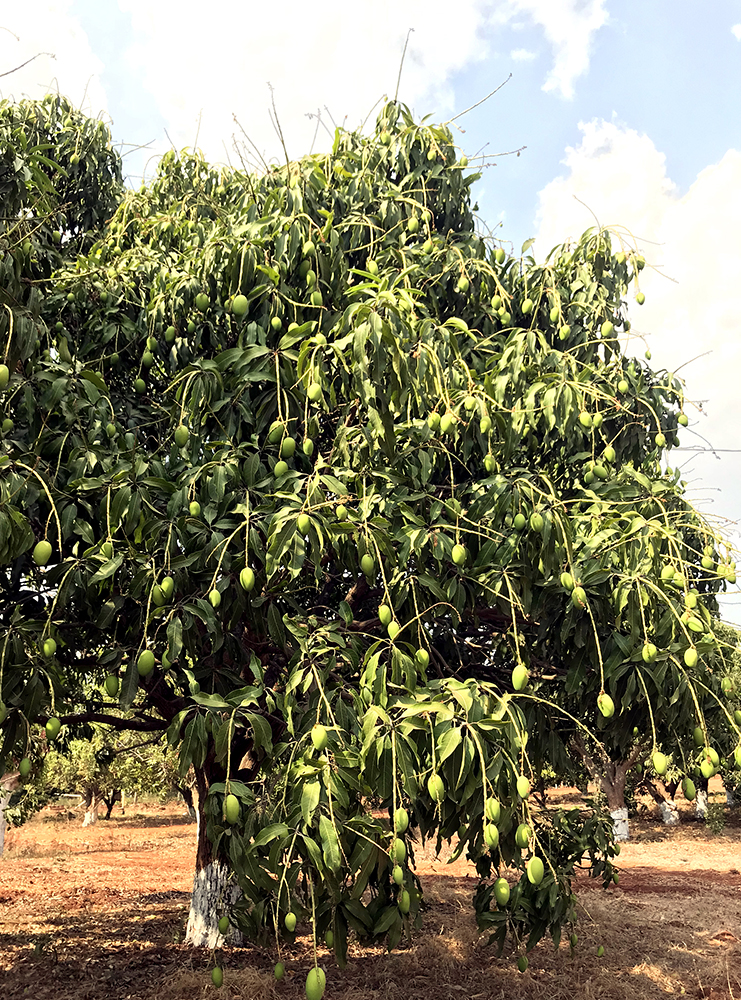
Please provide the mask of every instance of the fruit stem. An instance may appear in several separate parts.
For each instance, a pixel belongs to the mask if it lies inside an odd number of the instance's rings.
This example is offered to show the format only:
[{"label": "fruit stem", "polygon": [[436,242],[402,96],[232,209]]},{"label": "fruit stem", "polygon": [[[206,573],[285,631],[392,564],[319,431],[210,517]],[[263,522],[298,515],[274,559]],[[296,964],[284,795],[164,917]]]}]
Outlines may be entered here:
[{"label": "fruit stem", "polygon": [[229,543],[242,529],[245,526],[241,523],[226,539],[219,543],[222,550],[215,570],[213,575],[212,580],[207,592],[215,588],[216,583],[227,549]]},{"label": "fruit stem", "polygon": [[[324,687],[318,674],[316,666],[312,663],[312,671],[321,698],[327,710],[328,717],[331,721],[333,726],[337,728],[338,733],[342,732],[342,729],[338,725],[330,703],[327,698]],[[319,713],[319,707],[317,707],[317,722],[320,722]]]},{"label": "fruit stem", "polygon": [[312,912],[312,926],[313,940],[314,966],[316,970],[318,963],[317,949],[316,932],[316,924],[315,915],[316,911],[315,906],[315,898],[313,886],[313,880],[309,874],[308,878],[311,896]]},{"label": "fruit stem", "polygon": [[[295,829],[292,841],[287,853],[286,862],[285,860],[277,894],[277,902],[278,912],[279,914],[281,892],[286,881],[286,877],[291,858],[297,837],[298,837],[298,829]],[[276,936],[278,932],[278,921],[276,916],[275,924],[276,930]]]},{"label": "fruit stem", "polygon": [[55,697],[53,683],[50,675],[46,669],[40,666],[39,670],[46,678],[49,684],[51,712],[52,717],[56,715],[55,704]]},{"label": "fruit stem", "polygon": [[586,606],[592,625],[600,670],[601,690],[604,693],[604,666],[599,637],[595,621],[591,607],[587,599]]},{"label": "fruit stem", "polygon": [[643,677],[642,668],[639,666],[636,672],[645,694],[647,706],[649,711],[652,732],[653,746],[653,750],[656,750],[657,744],[653,712],[646,685]]},{"label": "fruit stem", "polygon": [[503,575],[506,583],[510,599],[510,604],[512,616],[512,622],[515,645],[515,653],[518,665],[523,665],[521,656],[519,639],[516,622],[515,603],[514,597],[508,575],[505,571]]},{"label": "fruit stem", "polygon": [[[695,683],[698,685],[716,701],[725,714],[729,722],[737,732],[741,732],[736,724],[734,719],[731,715],[726,706],[713,691],[699,680],[695,678]],[[674,661],[687,679],[689,688],[696,706],[698,713],[700,711],[693,685],[690,682],[682,665],[673,657]],[[707,733],[705,729],[705,721],[703,716],[702,722],[706,740],[706,745],[708,745]]]},{"label": "fruit stem", "polygon": [[395,730],[392,725],[391,732],[392,754],[392,819],[394,835],[396,836],[396,821],[397,799],[397,776],[396,753],[396,737]]},{"label": "fruit stem", "polygon": [[42,633],[42,637],[50,629],[50,625],[56,605],[62,592],[63,587],[66,580],[74,568],[74,563],[63,577],[58,586],[47,616],[47,624]]},{"label": "fruit stem", "polygon": [[641,578],[641,582],[648,588],[653,590],[656,594],[666,605],[669,611],[673,613],[686,638],[689,645],[693,645],[693,641],[683,621],[681,616],[675,607],[672,601],[666,601],[666,595],[648,578]]},{"label": "fruit stem", "polygon": [[[58,543],[60,559],[62,558],[62,537],[61,524],[57,509],[48,487],[41,476],[32,468],[21,462],[15,462],[16,466],[25,470],[36,477],[40,483],[49,501],[53,515],[56,521],[58,533]],[[48,518],[51,519],[51,512]]]},{"label": "fruit stem", "polygon": [[9,332],[2,361],[7,361],[13,334],[14,315],[7,303],[3,303],[4,307],[8,313],[9,319]]},{"label": "fruit stem", "polygon": [[230,716],[229,723],[227,750],[226,775],[225,782],[225,795],[230,794],[230,770],[232,743],[235,716],[239,706],[235,706]]}]

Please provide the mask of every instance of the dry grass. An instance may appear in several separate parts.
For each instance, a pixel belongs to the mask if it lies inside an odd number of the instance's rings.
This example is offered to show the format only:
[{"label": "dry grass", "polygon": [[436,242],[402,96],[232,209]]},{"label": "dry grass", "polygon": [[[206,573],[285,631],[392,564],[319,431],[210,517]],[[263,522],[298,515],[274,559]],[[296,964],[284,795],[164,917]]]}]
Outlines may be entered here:
[{"label": "dry grass", "polygon": [[[623,868],[620,887],[606,892],[584,884],[578,892],[581,914],[577,950],[543,941],[530,955],[530,969],[520,975],[512,951],[499,958],[476,931],[471,902],[476,882],[459,863],[447,868],[427,847],[418,853],[429,907],[422,933],[394,954],[350,942],[348,968],[340,970],[324,947],[318,957],[327,972],[326,1000],[651,1000],[683,996],[706,1000],[741,1000],[741,823],[737,814],[729,813],[725,833],[713,837],[700,825],[688,822],[670,831],[650,816],[632,824],[632,840],[620,857]],[[0,863],[0,998],[10,1000],[33,995],[35,1000],[192,1000],[296,1000],[304,996],[304,980],[313,960],[308,936],[283,949],[286,978],[276,985],[273,978],[274,949],[228,949],[216,957],[180,944],[193,862],[193,827],[182,826],[174,810],[111,821],[87,832],[66,823],[35,822],[17,833],[12,855]],[[211,986],[209,973],[216,959],[226,970],[222,989]],[[606,948],[602,959],[595,954],[600,943]]]}]

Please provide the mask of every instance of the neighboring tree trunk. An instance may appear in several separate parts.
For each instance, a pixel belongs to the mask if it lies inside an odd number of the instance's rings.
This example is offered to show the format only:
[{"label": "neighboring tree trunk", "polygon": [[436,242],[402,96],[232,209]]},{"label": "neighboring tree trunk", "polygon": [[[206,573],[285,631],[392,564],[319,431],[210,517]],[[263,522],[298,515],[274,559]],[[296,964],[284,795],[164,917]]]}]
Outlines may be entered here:
[{"label": "neighboring tree trunk", "polygon": [[697,819],[704,821],[706,819],[708,804],[708,780],[698,776],[696,787],[695,814]]},{"label": "neighboring tree trunk", "polygon": [[82,826],[87,827],[96,823],[98,818],[98,809],[100,804],[103,800],[97,789],[87,789],[85,793],[85,813]]},{"label": "neighboring tree trunk", "polygon": [[4,811],[10,800],[10,793],[5,791],[0,791],[0,859],[3,855],[6,826]]},{"label": "neighboring tree trunk", "polygon": [[106,812],[105,819],[109,820],[116,802],[122,800],[122,791],[117,789],[111,792],[107,796],[103,796],[103,801],[106,806]]},{"label": "neighboring tree trunk", "polygon": [[185,942],[192,945],[213,949],[227,944],[237,946],[242,945],[242,936],[233,926],[224,938],[218,930],[218,920],[228,912],[230,906],[241,894],[227,859],[214,857],[211,844],[206,835],[205,803],[211,780],[206,768],[197,768],[196,773],[196,783],[198,803],[197,818],[197,843],[196,868]]},{"label": "neighboring tree trunk", "polygon": [[675,795],[679,785],[677,781],[658,782],[644,777],[643,784],[659,807],[660,814],[665,825],[673,826],[679,824],[679,814],[675,799]]},{"label": "neighboring tree trunk", "polygon": [[11,795],[19,786],[20,782],[20,774],[17,772],[6,774],[0,781],[0,859],[3,855],[6,827],[5,810],[10,801]]},{"label": "neighboring tree trunk", "polygon": [[736,800],[733,789],[731,786],[724,783],[725,787],[726,801],[727,806],[730,808],[734,807],[736,804]]},{"label": "neighboring tree trunk", "polygon": [[183,799],[186,806],[187,814],[191,820],[197,822],[198,820],[198,813],[194,805],[193,795],[191,789],[186,785],[178,785],[174,786]]},{"label": "neighboring tree trunk", "polygon": [[641,748],[637,745],[627,760],[613,761],[601,756],[598,761],[588,752],[582,740],[578,738],[575,742],[575,749],[582,760],[592,780],[596,781],[606,797],[609,811],[613,822],[613,838],[616,842],[627,841],[629,837],[628,811],[625,804],[625,787],[627,772],[639,757]]}]

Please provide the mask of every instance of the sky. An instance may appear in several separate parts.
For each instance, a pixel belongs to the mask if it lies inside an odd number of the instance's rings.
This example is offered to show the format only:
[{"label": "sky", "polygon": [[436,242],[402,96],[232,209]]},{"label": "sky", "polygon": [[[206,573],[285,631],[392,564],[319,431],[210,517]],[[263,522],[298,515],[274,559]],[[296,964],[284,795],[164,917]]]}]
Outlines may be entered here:
[{"label": "sky", "polygon": [[[283,158],[273,118],[276,112],[290,157],[327,148],[335,122],[351,129],[372,121],[384,97],[398,96],[417,115],[444,122],[472,108],[452,124],[457,143],[483,175],[474,188],[481,223],[515,252],[532,236],[536,258],[595,224],[614,226],[649,262],[640,279],[646,305],[631,304],[632,353],[652,352],[652,365],[685,378],[690,424],[668,462],[682,468],[691,500],[741,548],[741,404],[741,313],[737,301],[741,272],[741,0],[457,0],[374,0],[373,5],[345,0],[284,1],[278,6],[221,0],[218,8],[188,7],[170,0],[26,0],[0,12],[0,75],[0,97],[15,98],[60,90],[85,111],[109,121],[132,185],[151,175],[162,151],[198,145],[211,161],[238,164],[245,155],[244,134],[267,161]],[[741,592],[722,602],[726,618],[741,625]]]}]

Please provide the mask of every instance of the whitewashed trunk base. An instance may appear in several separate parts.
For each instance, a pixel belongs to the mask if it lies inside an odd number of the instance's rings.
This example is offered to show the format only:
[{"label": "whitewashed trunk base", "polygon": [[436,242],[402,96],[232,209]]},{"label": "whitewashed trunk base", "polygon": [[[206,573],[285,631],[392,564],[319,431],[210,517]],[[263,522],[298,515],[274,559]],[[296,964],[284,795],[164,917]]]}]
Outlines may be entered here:
[{"label": "whitewashed trunk base", "polygon": [[218,929],[218,922],[221,917],[228,914],[231,904],[239,898],[240,891],[229,866],[217,861],[211,863],[196,873],[194,882],[185,940],[187,944],[213,949],[226,944],[237,947],[243,944],[241,933],[235,928],[231,926],[226,936],[221,935]]},{"label": "whitewashed trunk base", "polygon": [[699,789],[698,788],[695,803],[695,813],[697,817],[704,820],[706,818],[708,805],[708,795],[706,791]]},{"label": "whitewashed trunk base", "polygon": [[629,840],[629,829],[628,812],[627,808],[621,808],[609,812],[613,822],[613,838],[615,842],[624,842]]},{"label": "whitewashed trunk base", "polygon": [[5,814],[5,809],[10,800],[10,793],[0,795],[0,857],[3,856],[5,836],[6,827]]},{"label": "whitewashed trunk base", "polygon": [[86,810],[83,821],[82,826],[87,827],[96,823],[98,818],[97,807],[97,803],[93,803],[91,807]]},{"label": "whitewashed trunk base", "polygon": [[672,800],[666,800],[658,805],[664,825],[674,826],[679,824],[679,815],[676,803]]}]

